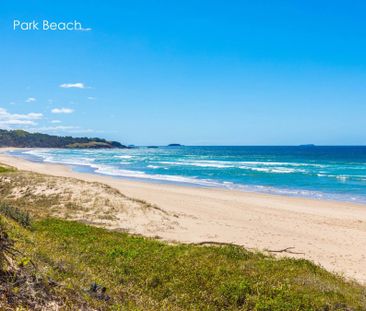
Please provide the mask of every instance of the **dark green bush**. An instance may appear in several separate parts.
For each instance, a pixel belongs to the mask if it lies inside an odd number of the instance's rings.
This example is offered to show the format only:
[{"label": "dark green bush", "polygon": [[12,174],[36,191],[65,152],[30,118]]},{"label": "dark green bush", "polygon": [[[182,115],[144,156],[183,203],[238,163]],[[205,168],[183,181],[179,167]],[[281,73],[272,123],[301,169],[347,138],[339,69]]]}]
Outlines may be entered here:
[{"label": "dark green bush", "polygon": [[24,227],[31,227],[31,221],[29,213],[21,210],[18,208],[10,205],[6,203],[0,203],[0,213],[7,217],[12,219],[14,220]]}]

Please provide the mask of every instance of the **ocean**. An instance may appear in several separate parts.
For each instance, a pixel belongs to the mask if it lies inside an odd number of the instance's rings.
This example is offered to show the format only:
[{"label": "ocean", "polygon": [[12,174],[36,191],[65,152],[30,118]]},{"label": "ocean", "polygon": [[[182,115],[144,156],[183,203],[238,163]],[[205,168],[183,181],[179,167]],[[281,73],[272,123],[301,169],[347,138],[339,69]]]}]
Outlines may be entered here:
[{"label": "ocean", "polygon": [[172,147],[96,150],[44,149],[22,150],[12,151],[11,154],[25,158],[32,161],[41,161],[51,163],[59,163],[71,166],[75,171],[92,173],[130,179],[164,183],[170,183],[204,187],[216,187],[301,197],[306,197],[366,203],[366,146],[279,146],[275,147],[271,146],[252,147],[248,146],[214,146],[210,147],[188,146]]}]

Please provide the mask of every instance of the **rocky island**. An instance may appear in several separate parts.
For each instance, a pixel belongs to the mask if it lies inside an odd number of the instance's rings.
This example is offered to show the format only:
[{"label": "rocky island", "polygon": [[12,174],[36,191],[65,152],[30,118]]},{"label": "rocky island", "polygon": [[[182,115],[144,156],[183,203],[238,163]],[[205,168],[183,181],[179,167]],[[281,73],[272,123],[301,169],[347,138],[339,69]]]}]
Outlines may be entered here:
[{"label": "rocky island", "polygon": [[167,146],[169,147],[180,147],[183,145],[176,143],[172,143]]}]

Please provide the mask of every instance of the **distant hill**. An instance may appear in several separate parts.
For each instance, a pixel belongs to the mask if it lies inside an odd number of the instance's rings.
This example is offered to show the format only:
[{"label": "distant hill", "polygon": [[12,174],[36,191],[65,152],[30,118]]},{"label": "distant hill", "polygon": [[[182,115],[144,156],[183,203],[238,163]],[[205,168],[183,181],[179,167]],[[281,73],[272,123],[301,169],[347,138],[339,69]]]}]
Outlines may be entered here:
[{"label": "distant hill", "polygon": [[111,148],[128,148],[117,141],[108,141],[104,139],[98,138],[94,138],[80,137],[76,138],[69,136],[58,136],[39,133],[30,133],[23,130],[0,130],[0,147],[9,147],[32,148],[86,148],[90,149]]}]

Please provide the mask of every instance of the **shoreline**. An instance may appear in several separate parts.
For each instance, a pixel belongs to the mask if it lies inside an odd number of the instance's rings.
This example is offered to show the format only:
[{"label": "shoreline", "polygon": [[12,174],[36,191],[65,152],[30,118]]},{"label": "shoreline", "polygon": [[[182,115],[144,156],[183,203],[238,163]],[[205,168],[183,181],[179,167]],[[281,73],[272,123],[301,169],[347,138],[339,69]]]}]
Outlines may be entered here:
[{"label": "shoreline", "polygon": [[[366,204],[293,197],[215,188],[205,188],[134,181],[95,174],[74,172],[67,165],[32,162],[5,154],[4,151],[13,150],[18,148],[0,148],[0,162],[24,170],[49,175],[80,179],[86,181],[106,184],[130,197],[146,201],[173,215],[177,215],[174,224],[170,228],[156,226],[148,236],[158,236],[165,240],[192,243],[207,241],[231,243],[262,251],[267,249],[276,250],[292,247],[294,251],[305,255],[283,253],[279,255],[309,259],[329,270],[357,280],[362,283],[366,283],[366,252],[363,247],[366,243]],[[136,223],[137,231],[144,233],[144,229]]]},{"label": "shoreline", "polygon": [[[343,193],[334,193],[313,189],[294,189],[283,187],[255,185],[236,183],[225,181],[203,179],[178,175],[155,175],[162,178],[158,178],[151,174],[147,173],[146,177],[135,175],[121,175],[103,172],[98,172],[99,168],[90,164],[53,162],[45,162],[43,158],[32,154],[28,155],[23,151],[42,150],[48,150],[51,148],[30,148],[8,147],[0,147],[0,154],[5,152],[11,156],[31,162],[60,165],[67,167],[74,172],[88,174],[134,182],[168,185],[183,187],[210,189],[217,189],[275,196],[287,197],[291,198],[315,200],[355,204],[358,205],[366,205],[366,198],[356,196],[356,194],[347,196]],[[14,151],[14,154],[7,153]],[[141,173],[145,174],[145,172],[136,172]],[[132,170],[127,172],[135,172]],[[162,177],[169,177],[172,179],[166,178]]]}]

